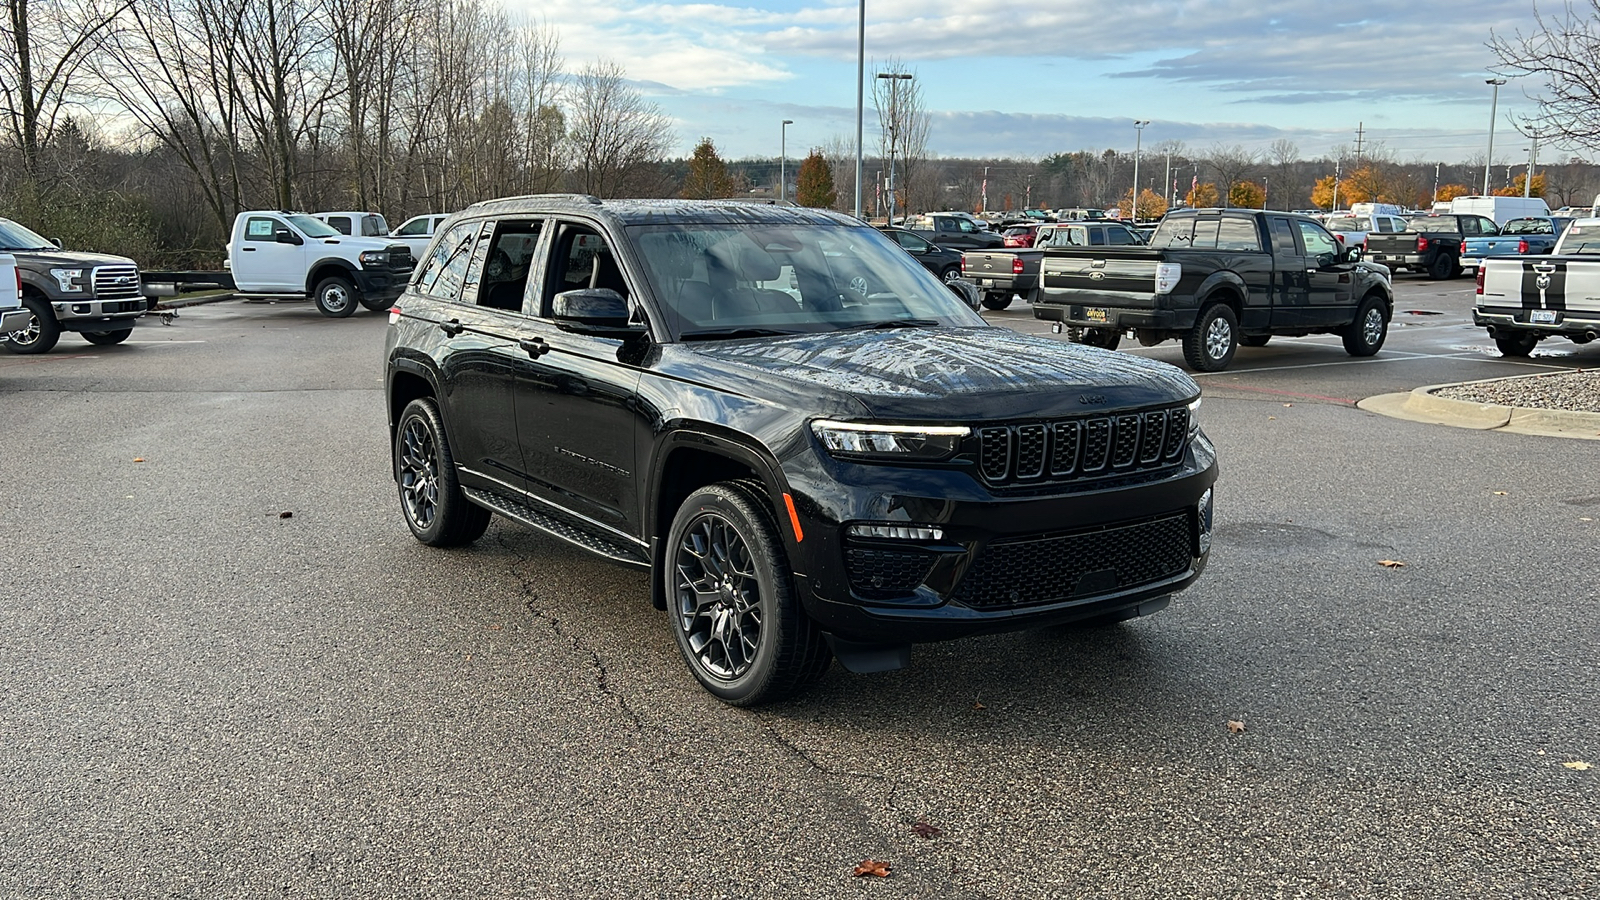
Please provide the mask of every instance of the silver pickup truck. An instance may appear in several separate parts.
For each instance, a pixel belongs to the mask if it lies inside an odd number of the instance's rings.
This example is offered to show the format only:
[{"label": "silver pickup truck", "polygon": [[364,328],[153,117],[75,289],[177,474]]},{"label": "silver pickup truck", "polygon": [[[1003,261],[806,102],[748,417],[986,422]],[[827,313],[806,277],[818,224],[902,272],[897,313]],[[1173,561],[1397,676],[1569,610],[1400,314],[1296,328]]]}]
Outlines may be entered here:
[{"label": "silver pickup truck", "polygon": [[0,253],[0,334],[27,327],[31,315],[21,304],[21,280],[15,257],[9,254]]},{"label": "silver pickup truck", "polygon": [[1575,219],[1563,232],[1551,255],[1532,257],[1484,257],[1478,270],[1474,325],[1485,328],[1504,356],[1527,357],[1542,339],[1558,335],[1582,345],[1600,338],[1600,218]]}]

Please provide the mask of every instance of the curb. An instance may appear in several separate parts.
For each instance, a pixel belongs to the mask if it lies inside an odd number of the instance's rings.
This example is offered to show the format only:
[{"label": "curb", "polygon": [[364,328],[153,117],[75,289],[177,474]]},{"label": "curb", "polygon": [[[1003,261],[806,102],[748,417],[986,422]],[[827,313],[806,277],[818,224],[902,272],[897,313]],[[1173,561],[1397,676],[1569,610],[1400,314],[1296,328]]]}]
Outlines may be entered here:
[{"label": "curb", "polygon": [[1520,434],[1595,440],[1600,440],[1600,413],[1513,407],[1438,397],[1434,392],[1444,388],[1511,380],[1503,378],[1423,386],[1408,392],[1377,395],[1360,400],[1356,406],[1363,410],[1403,420],[1475,430],[1495,430]]}]

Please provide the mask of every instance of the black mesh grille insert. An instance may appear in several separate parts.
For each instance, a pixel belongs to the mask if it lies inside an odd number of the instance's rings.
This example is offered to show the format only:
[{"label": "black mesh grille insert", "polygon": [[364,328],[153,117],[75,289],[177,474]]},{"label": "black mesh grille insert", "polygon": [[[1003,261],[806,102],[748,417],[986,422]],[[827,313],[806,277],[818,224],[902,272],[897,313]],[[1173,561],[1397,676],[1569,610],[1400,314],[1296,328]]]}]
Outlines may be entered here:
[{"label": "black mesh grille insert", "polygon": [[910,592],[922,583],[933,562],[933,555],[925,551],[914,549],[873,548],[850,546],[845,551],[848,575],[853,591],[859,595],[867,597],[902,595]]},{"label": "black mesh grille insert", "polygon": [[1020,426],[1016,429],[1017,439],[1017,463],[1016,476],[1020,479],[1031,479],[1040,477],[1044,473],[1046,433],[1046,428],[1041,424]]},{"label": "black mesh grille insert", "polygon": [[1191,562],[1190,527],[1188,514],[1179,514],[1154,521],[1102,531],[991,542],[960,583],[953,598],[970,607],[986,610],[1044,604],[1113,593],[1185,574]]},{"label": "black mesh grille insert", "polygon": [[991,482],[1002,482],[1009,476],[1010,462],[1010,428],[987,428],[980,431],[981,447],[981,467],[984,477]]},{"label": "black mesh grille insert", "polygon": [[1097,472],[1105,468],[1108,462],[1110,441],[1110,419],[1093,419],[1084,423],[1084,448],[1082,460],[1082,470],[1086,472]]},{"label": "black mesh grille insert", "polygon": [[1143,465],[1150,465],[1161,460],[1165,436],[1167,413],[1160,411],[1152,411],[1144,414],[1142,418],[1139,457],[1139,462]]},{"label": "black mesh grille insert", "polygon": [[1138,446],[1140,417],[1135,414],[1116,417],[1113,447],[1113,466],[1120,468],[1130,466],[1135,462]]},{"label": "black mesh grille insert", "polygon": [[1071,475],[1076,466],[1082,428],[1080,422],[1058,422],[1053,427],[1053,439],[1051,474],[1056,476]]},{"label": "black mesh grille insert", "polygon": [[1189,411],[1187,407],[1179,407],[1169,411],[1166,437],[1163,454],[1164,458],[1169,459],[1176,458],[1181,452],[1188,438],[1189,424]]}]

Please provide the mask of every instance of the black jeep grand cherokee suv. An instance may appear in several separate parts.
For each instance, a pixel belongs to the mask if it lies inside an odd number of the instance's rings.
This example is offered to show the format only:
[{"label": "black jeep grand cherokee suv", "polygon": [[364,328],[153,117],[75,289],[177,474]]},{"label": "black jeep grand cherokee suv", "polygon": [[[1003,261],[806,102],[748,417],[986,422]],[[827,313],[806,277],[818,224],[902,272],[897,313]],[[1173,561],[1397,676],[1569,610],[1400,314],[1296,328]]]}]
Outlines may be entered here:
[{"label": "black jeep grand cherokee suv", "polygon": [[833,656],[854,672],[904,666],[910,644],[1077,620],[1125,618],[1155,611],[1202,572],[1210,544],[1214,451],[1195,420],[1200,390],[1171,365],[991,328],[889,239],[854,220],[822,211],[713,202],[615,201],[562,194],[480,202],[443,225],[390,317],[385,380],[395,473],[404,517],[418,539],[435,547],[468,544],[483,534],[493,512],[653,573],[652,601],[665,611],[689,668],[706,688],[732,704],[778,699],[819,677]]}]

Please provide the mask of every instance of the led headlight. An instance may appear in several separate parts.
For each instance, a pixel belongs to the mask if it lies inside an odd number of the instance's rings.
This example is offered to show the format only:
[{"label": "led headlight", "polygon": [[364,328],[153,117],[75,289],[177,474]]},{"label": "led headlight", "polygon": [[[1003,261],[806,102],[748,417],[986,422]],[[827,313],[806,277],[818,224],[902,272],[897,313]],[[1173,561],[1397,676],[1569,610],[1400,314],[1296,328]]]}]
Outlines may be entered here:
[{"label": "led headlight", "polygon": [[379,267],[387,265],[389,258],[389,252],[386,250],[370,250],[361,252],[359,256],[360,261],[363,267]]},{"label": "led headlight", "polygon": [[57,280],[60,290],[64,293],[81,293],[85,289],[81,281],[83,270],[79,269],[50,269],[50,274]]},{"label": "led headlight", "polygon": [[1198,414],[1202,405],[1202,398],[1198,397],[1188,405],[1188,436],[1190,440],[1194,439],[1199,434],[1200,428]]},{"label": "led headlight", "polygon": [[934,461],[946,459],[955,453],[961,440],[970,434],[970,429],[964,426],[895,425],[817,420],[810,423],[813,432],[831,454],[840,457]]}]

